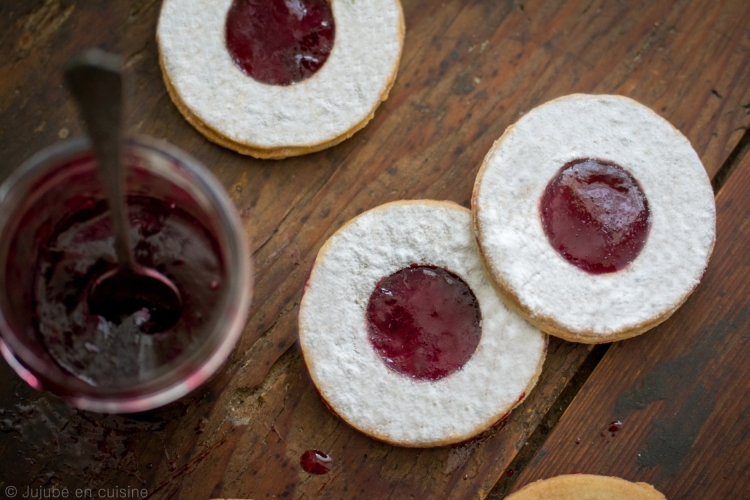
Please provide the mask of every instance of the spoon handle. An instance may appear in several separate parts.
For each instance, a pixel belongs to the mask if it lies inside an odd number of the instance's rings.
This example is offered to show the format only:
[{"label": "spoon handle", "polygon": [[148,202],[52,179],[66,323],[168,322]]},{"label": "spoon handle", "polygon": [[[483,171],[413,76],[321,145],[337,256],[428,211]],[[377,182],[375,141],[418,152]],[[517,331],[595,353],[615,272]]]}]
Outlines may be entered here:
[{"label": "spoon handle", "polygon": [[91,49],[73,56],[66,65],[64,71],[65,82],[77,102],[91,140],[97,163],[98,172],[110,210],[115,238],[115,249],[120,268],[132,270],[136,268],[129,237],[129,224],[127,216],[127,203],[124,192],[125,182],[125,170],[121,161],[122,147],[123,97],[122,58],[96,49]]}]

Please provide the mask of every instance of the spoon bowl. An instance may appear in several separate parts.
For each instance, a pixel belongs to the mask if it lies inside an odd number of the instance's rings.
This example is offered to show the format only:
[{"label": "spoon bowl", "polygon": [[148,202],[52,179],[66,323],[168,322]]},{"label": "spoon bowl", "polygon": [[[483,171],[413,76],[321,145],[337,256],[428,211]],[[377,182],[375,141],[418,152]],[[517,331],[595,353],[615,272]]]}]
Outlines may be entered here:
[{"label": "spoon bowl", "polygon": [[179,320],[182,312],[182,305],[179,292],[173,283],[162,274],[152,269],[139,267],[135,270],[116,268],[105,273],[96,280],[89,294],[88,303],[90,311],[118,325],[129,316],[136,315],[135,321],[140,330],[145,333],[156,333],[167,330]]}]

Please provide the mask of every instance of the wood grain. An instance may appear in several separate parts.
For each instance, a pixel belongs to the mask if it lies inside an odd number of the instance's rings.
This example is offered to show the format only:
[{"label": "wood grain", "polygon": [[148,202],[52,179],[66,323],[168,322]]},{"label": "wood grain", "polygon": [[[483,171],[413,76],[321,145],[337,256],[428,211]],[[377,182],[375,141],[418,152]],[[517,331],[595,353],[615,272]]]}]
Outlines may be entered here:
[{"label": "wood grain", "polygon": [[[536,457],[520,476],[514,490],[537,479],[575,472],[611,475],[650,483],[671,499],[750,498],[750,401],[747,397],[750,386],[750,300],[750,222],[750,198],[746,195],[750,180],[750,155],[746,155],[717,198],[717,240],[715,250],[700,288],[669,322],[640,337],[614,344],[609,350],[567,410]],[[609,422],[622,421],[622,429],[614,434],[606,430]]]},{"label": "wood grain", "polygon": [[[61,86],[60,69],[70,53],[94,45],[125,55],[132,78],[127,117],[130,132],[165,138],[204,162],[226,187],[243,216],[256,263],[256,293],[243,338],[222,370],[202,390],[163,409],[132,417],[96,415],[73,410],[52,396],[35,393],[20,383],[7,366],[1,365],[0,406],[0,483],[20,485],[58,484],[69,487],[144,486],[154,498],[265,497],[275,495],[302,498],[469,498],[485,496],[586,357],[590,347],[553,340],[539,386],[505,424],[462,446],[427,450],[396,449],[360,435],[327,412],[310,385],[295,344],[297,304],[309,263],[326,238],[352,216],[389,200],[425,198],[448,199],[468,206],[476,170],[493,141],[526,111],[550,99],[573,92],[617,93],[631,96],[670,119],[693,142],[710,175],[714,174],[750,124],[750,4],[743,1],[686,0],[677,2],[531,1],[403,1],[408,34],[396,86],[371,123],[354,137],[331,150],[279,162],[248,159],[211,144],[183,120],[167,96],[159,72],[154,37],[159,0],[28,0],[0,7],[0,180],[40,147],[82,133],[73,104]],[[311,446],[332,454],[336,464],[333,473],[320,477],[307,476],[297,467],[300,454]]]}]

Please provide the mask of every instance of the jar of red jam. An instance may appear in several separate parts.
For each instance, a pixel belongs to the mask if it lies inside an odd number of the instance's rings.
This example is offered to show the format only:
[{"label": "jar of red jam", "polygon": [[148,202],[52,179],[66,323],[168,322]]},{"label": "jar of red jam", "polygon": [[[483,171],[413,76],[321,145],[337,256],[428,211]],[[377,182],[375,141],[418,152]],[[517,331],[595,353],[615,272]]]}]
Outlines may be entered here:
[{"label": "jar of red jam", "polygon": [[153,139],[139,138],[128,141],[122,161],[127,168],[126,191],[131,242],[137,263],[161,272],[176,286],[182,299],[181,309],[173,322],[165,328],[149,328],[152,316],[148,304],[126,316],[109,319],[93,313],[89,307],[90,293],[98,277],[117,267],[110,216],[88,142],[82,139],[61,143],[35,155],[15,171],[0,187],[0,350],[8,363],[29,385],[61,396],[81,409],[110,413],[140,412],[170,403],[196,388],[218,369],[235,345],[246,322],[252,291],[252,266],[244,229],[233,205],[221,185],[201,164],[175,147]]}]

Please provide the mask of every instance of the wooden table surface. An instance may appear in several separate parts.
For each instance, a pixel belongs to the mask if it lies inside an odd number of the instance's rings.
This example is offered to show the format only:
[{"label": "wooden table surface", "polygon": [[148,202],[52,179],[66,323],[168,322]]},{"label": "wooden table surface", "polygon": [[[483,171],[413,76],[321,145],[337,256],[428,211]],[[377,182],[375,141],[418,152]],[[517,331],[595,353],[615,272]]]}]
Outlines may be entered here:
[{"label": "wooden table surface", "polygon": [[[334,149],[283,161],[261,161],[239,155],[208,142],[183,120],[166,93],[159,69],[154,35],[160,4],[159,0],[23,0],[0,5],[0,181],[38,149],[83,133],[73,103],[61,83],[61,66],[73,52],[94,45],[123,55],[133,84],[128,92],[127,130],[167,139],[207,164],[226,188],[243,217],[256,265],[256,288],[249,319],[239,344],[223,367],[204,387],[165,408],[133,416],[102,415],[74,410],[57,398],[28,388],[5,363],[0,363],[0,495],[10,496],[5,488],[77,489],[145,488],[151,498],[288,498],[373,499],[500,498],[530,481],[572,471],[606,474],[652,483],[670,499],[750,498],[750,254],[750,6],[747,0],[618,1],[588,0],[403,0],[407,32],[398,78],[389,98],[366,128]],[[636,99],[669,120],[691,140],[715,185],[718,219],[716,248],[703,281],[688,302],[667,322],[636,339],[593,347],[552,339],[541,379],[529,397],[504,423],[461,445],[430,449],[397,448],[366,438],[329,413],[311,385],[297,344],[296,315],[305,274],[320,245],[342,224],[364,210],[395,199],[449,199],[468,207],[475,174],[490,145],[525,112],[546,101],[573,92],[622,94]],[[328,475],[312,476],[299,469],[299,456],[311,447],[331,454],[335,466]],[[619,433],[604,432],[614,419],[623,422]]]}]

